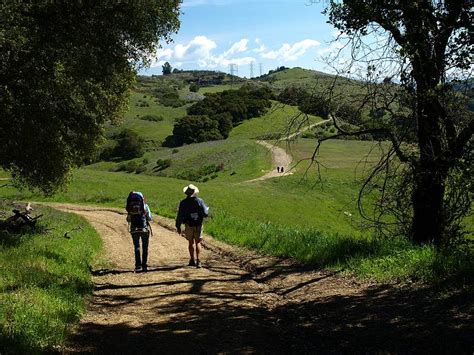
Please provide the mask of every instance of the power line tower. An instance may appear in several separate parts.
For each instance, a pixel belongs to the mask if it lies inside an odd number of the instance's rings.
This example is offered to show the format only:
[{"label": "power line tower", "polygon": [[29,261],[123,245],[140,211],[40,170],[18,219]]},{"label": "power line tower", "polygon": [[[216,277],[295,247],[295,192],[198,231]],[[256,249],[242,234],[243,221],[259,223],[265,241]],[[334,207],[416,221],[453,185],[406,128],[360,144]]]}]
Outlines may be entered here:
[{"label": "power line tower", "polygon": [[252,61],[250,64],[250,79],[252,79],[254,75],[254,64]]},{"label": "power line tower", "polygon": [[230,64],[229,65],[229,73],[231,77],[231,85],[233,85],[235,80],[235,77],[238,76],[238,68],[237,64],[232,63]]}]

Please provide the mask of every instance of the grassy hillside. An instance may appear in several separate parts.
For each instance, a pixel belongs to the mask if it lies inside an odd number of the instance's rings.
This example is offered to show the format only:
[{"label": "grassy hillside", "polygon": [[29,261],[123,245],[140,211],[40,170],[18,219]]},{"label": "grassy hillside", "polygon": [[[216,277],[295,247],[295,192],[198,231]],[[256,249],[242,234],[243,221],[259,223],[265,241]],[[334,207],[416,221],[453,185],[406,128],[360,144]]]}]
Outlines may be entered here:
[{"label": "grassy hillside", "polygon": [[[277,137],[288,130],[290,126],[291,120],[295,118],[300,112],[296,107],[274,102],[272,108],[263,116],[246,121],[233,129],[230,135],[230,139],[237,138],[244,138],[259,139],[267,137]],[[312,115],[308,116],[307,124],[316,123],[322,119]],[[292,133],[296,131],[299,127],[293,125],[289,132]],[[301,117],[298,121],[304,118]]]},{"label": "grassy hillside", "polygon": [[[271,157],[269,151],[252,141],[237,139],[219,141],[207,142],[184,146],[177,148],[159,148],[155,150],[146,152],[144,156],[127,162],[101,162],[85,167],[88,169],[106,171],[116,171],[122,166],[135,162],[142,165],[145,169],[141,174],[168,177],[181,177],[185,180],[194,173],[199,173],[200,168],[211,166],[218,167],[219,171],[208,174],[201,172],[202,178],[206,177],[222,181],[237,182],[255,178],[262,174],[262,170],[271,169]],[[170,166],[164,169],[160,169],[157,163],[158,160],[169,160]]]},{"label": "grassy hillside", "polygon": [[[358,216],[355,204],[361,171],[355,170],[358,163],[366,160],[369,165],[377,159],[378,151],[373,149],[371,155],[365,156],[371,147],[371,142],[345,141],[327,141],[322,149],[320,160],[329,169],[323,171],[323,184],[317,184],[314,179],[304,180],[305,162],[298,166],[294,175],[286,177],[251,183],[234,183],[217,179],[198,184],[203,198],[211,206],[211,218],[206,222],[205,230],[221,240],[259,250],[274,255],[294,258],[301,261],[335,269],[345,269],[366,278],[382,281],[419,280],[431,282],[449,279],[469,282],[473,276],[472,249],[463,248],[451,254],[439,254],[431,246],[421,247],[413,246],[404,239],[374,239],[362,219]],[[102,205],[123,208],[125,199],[130,190],[140,190],[144,192],[154,213],[174,218],[177,204],[183,197],[182,189],[189,181],[160,177],[83,169],[76,172],[68,191],[59,194],[47,200]],[[314,140],[301,140],[291,148],[296,158],[307,158],[314,146]],[[13,199],[35,200],[44,198],[28,192],[20,192],[4,187],[3,193]]]},{"label": "grassy hillside", "polygon": [[[287,177],[252,183],[232,183],[231,177],[213,180],[199,184],[203,197],[211,206],[214,214],[226,213],[246,220],[296,226],[312,226],[324,232],[351,234],[361,234],[357,227],[363,222],[357,216],[355,202],[359,184],[354,178],[354,164],[363,158],[363,154],[370,149],[370,143],[349,141],[328,141],[320,161],[333,168],[327,172],[326,184],[321,185],[312,180],[306,181],[302,179],[305,168],[304,164],[299,165],[295,174]],[[170,178],[82,169],[77,171],[67,192],[60,193],[51,200],[85,203],[104,203],[111,206],[122,207],[124,198],[129,191],[139,189],[148,196],[152,208],[167,216],[174,216],[177,202],[182,198],[182,189],[189,181]],[[303,150],[297,157],[306,157],[314,143],[310,140],[303,140],[291,149],[295,152]],[[11,188],[3,191],[13,198],[35,199],[40,197],[27,192],[19,193]],[[350,212],[352,217],[345,216],[344,212]]]}]

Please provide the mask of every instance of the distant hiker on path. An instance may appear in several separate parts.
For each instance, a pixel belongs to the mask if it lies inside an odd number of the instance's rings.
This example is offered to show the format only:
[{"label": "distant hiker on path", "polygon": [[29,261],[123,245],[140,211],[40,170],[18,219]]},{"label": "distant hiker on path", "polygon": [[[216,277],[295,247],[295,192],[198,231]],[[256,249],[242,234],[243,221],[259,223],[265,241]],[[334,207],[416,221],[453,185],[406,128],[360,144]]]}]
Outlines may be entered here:
[{"label": "distant hiker on path", "polygon": [[[188,247],[190,256],[189,266],[195,266],[200,269],[201,265],[200,258],[202,235],[202,226],[204,217],[208,217],[209,207],[204,202],[204,201],[196,196],[199,192],[199,190],[195,185],[191,184],[183,188],[183,192],[186,194],[186,198],[180,202],[178,212],[176,219],[176,227],[177,231],[181,236],[181,226],[184,222],[185,226],[184,235],[189,243]],[[194,243],[196,246],[196,260],[194,257]]]},{"label": "distant hiker on path", "polygon": [[[130,232],[133,240],[135,260],[135,272],[144,271],[142,272],[147,272],[148,247],[149,243],[150,229],[149,221],[151,221],[152,217],[150,209],[142,193],[131,191],[127,199],[126,209],[127,211],[127,221],[130,226]],[[140,252],[140,238],[142,242],[142,256]]]}]

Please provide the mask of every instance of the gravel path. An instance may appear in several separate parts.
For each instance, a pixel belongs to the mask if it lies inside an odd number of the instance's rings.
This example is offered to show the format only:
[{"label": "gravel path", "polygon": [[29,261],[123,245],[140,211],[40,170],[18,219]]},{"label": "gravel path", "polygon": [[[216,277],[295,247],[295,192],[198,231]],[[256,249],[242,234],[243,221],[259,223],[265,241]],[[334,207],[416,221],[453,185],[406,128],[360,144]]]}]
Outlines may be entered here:
[{"label": "gravel path", "polygon": [[112,266],[107,269],[92,270],[95,287],[85,315],[75,330],[69,346],[63,349],[64,353],[132,354],[137,353],[182,354],[210,353],[229,354],[268,353],[277,354],[300,353],[473,353],[472,329],[473,290],[439,294],[436,289],[417,288],[361,283],[339,273],[305,267],[286,260],[258,255],[251,252],[229,246],[206,236],[202,270],[187,266],[187,241],[171,231],[172,221],[158,217],[160,224],[152,223],[154,234],[150,242],[149,273],[133,273],[133,250],[123,211],[117,209],[61,204],[48,204],[55,208],[83,216],[95,227],[102,237],[107,258]]}]

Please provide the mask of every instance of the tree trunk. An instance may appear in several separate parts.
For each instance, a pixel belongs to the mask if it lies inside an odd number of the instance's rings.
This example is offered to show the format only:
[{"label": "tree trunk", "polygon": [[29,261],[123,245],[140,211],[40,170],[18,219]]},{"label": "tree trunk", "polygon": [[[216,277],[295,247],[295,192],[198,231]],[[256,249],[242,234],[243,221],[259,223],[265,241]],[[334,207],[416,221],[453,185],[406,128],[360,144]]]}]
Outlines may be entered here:
[{"label": "tree trunk", "polygon": [[445,177],[441,176],[438,168],[433,167],[420,167],[416,173],[414,191],[412,196],[413,210],[414,212],[412,226],[412,240],[416,243],[420,244],[434,242],[437,246],[441,242],[445,227],[445,223],[443,203],[445,189],[444,184]]},{"label": "tree trunk", "polygon": [[446,222],[443,203],[445,191],[445,182],[447,175],[447,168],[444,162],[443,154],[442,131],[441,126],[443,111],[442,107],[432,88],[425,90],[426,86],[419,85],[418,98],[418,140],[420,155],[419,162],[415,168],[414,187],[412,198],[413,207],[412,236],[413,241],[417,243],[424,243],[433,242],[439,246],[446,227]]}]

